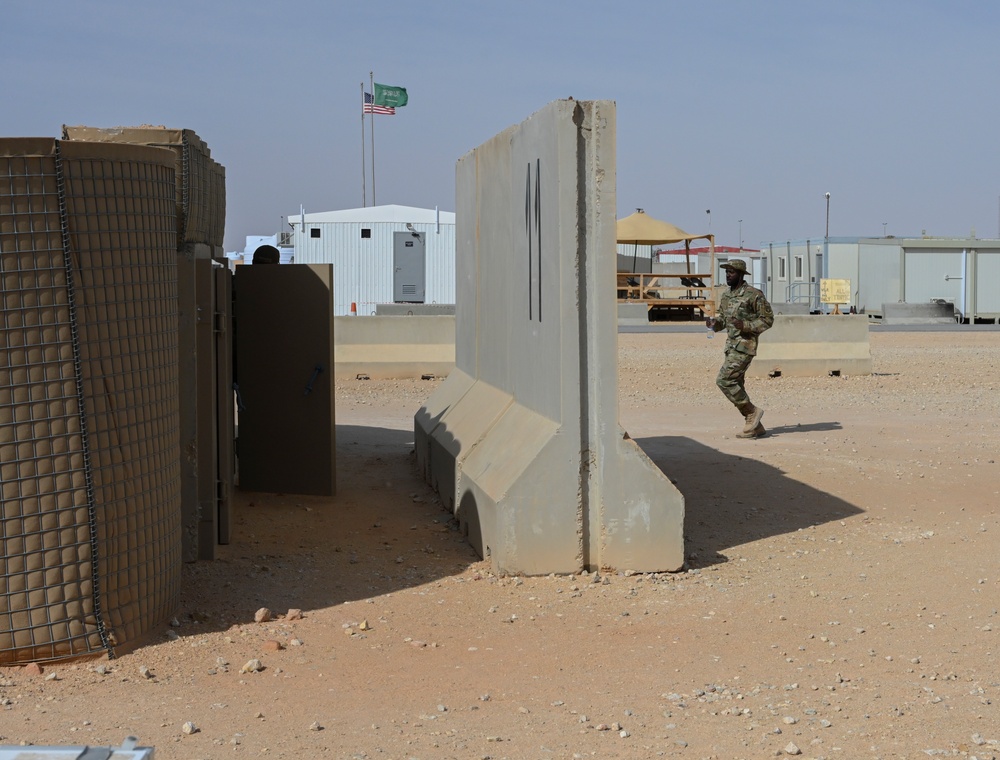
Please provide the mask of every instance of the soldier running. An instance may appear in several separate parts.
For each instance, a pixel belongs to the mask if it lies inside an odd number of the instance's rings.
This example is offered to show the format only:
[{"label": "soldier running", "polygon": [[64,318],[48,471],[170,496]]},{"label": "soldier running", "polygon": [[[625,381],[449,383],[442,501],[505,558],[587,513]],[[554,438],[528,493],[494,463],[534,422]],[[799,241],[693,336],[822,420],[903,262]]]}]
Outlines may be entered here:
[{"label": "soldier running", "polygon": [[747,272],[746,261],[734,258],[721,266],[726,272],[726,279],[729,289],[722,294],[718,316],[706,319],[706,326],[716,332],[728,330],[725,348],[724,361],[715,382],[722,392],[744,417],[745,423],[743,430],[737,434],[737,438],[759,438],[767,433],[760,421],[765,411],[751,402],[745,389],[745,374],[757,350],[758,336],[773,325],[774,318],[771,306],[762,292],[744,281]]}]

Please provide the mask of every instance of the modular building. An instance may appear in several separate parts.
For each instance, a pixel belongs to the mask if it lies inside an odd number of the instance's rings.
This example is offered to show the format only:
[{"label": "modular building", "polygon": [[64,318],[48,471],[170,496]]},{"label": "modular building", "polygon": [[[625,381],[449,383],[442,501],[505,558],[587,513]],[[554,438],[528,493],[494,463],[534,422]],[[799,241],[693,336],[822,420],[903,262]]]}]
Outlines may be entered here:
[{"label": "modular building", "polygon": [[410,304],[416,314],[422,304],[455,304],[455,213],[397,205],[380,206],[315,213],[288,214],[296,264],[332,263],[334,267],[334,315],[374,315],[379,304]]},{"label": "modular building", "polygon": [[884,304],[915,304],[946,303],[954,305],[956,319],[961,322],[994,321],[1000,319],[1000,292],[994,287],[1000,276],[1000,239],[926,237],[916,238],[823,238],[763,243],[759,254],[752,257],[752,282],[763,290],[772,304],[792,303],[807,304],[810,311],[830,311],[821,301],[820,279],[848,280],[850,300],[839,308],[882,317]]},{"label": "modular building", "polygon": [[296,263],[293,249],[288,242],[289,234],[262,235],[246,236],[246,244],[243,251],[227,252],[225,257],[235,265],[252,265],[255,252],[262,247],[274,248],[279,252],[279,264],[287,264]]}]

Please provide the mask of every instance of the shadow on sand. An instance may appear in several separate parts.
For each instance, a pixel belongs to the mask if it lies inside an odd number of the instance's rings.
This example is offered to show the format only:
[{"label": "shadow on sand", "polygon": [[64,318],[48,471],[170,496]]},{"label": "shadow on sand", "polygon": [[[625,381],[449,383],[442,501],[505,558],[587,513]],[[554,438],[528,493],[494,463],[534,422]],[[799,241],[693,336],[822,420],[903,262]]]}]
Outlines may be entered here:
[{"label": "shadow on sand", "polygon": [[[460,574],[480,559],[451,515],[420,476],[413,453],[413,431],[386,428],[337,425],[337,494],[334,498],[237,491],[234,499],[232,544],[220,548],[218,560],[184,565],[179,618],[183,634],[225,629],[253,621],[255,611],[264,606],[279,614],[296,607],[306,612],[417,587]],[[803,484],[766,463],[713,449],[689,438],[667,436],[638,439],[638,444],[686,496],[685,547],[689,567],[702,567],[727,561],[724,551],[746,543],[860,513],[856,506]],[[773,436],[839,428],[838,422],[775,428]]]},{"label": "shadow on sand", "polygon": [[[775,467],[759,461],[720,451],[686,437],[663,436],[637,439],[637,443],[685,496],[685,551],[688,567],[703,567],[728,561],[723,551],[746,543],[859,514],[864,511],[841,499],[797,481]],[[840,429],[839,423],[821,423],[812,425],[779,427],[768,432],[774,435]]]},{"label": "shadow on sand", "polygon": [[767,429],[768,436],[774,437],[787,434],[821,432],[842,430],[842,425],[838,422],[825,422],[821,423],[802,424],[779,426]]},{"label": "shadow on sand", "polygon": [[282,615],[290,609],[314,610],[416,587],[463,572],[479,559],[433,491],[420,479],[413,453],[413,431],[386,428],[337,425],[337,493],[335,497],[307,496],[239,491],[234,495],[232,544],[219,548],[218,559],[183,566],[182,609],[178,617],[184,628],[196,620],[200,630],[220,630],[253,621],[255,612],[263,606]]}]

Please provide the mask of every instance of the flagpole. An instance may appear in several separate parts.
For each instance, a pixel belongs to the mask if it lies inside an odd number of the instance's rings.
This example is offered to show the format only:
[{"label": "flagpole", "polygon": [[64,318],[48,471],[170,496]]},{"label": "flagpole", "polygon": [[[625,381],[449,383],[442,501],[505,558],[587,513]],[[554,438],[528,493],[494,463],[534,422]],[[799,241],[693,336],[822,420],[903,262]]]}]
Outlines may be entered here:
[{"label": "flagpole", "polygon": [[373,208],[376,204],[375,158],[375,149],[374,126],[375,121],[374,116],[374,99],[375,95],[373,79],[373,72],[370,70],[370,84],[373,101],[373,111],[371,121],[371,151],[372,157],[371,161],[372,167],[373,204]]},{"label": "flagpole", "polygon": [[363,207],[367,205],[366,181],[365,140],[365,109],[364,96],[363,81],[360,83],[362,108],[361,115],[362,155],[362,185]]}]

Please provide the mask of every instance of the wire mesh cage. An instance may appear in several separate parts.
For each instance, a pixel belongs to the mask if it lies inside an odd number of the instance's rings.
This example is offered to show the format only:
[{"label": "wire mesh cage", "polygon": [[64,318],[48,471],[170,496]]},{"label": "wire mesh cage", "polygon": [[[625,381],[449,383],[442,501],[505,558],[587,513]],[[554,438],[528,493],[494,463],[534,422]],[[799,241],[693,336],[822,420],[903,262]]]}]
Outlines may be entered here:
[{"label": "wire mesh cage", "polygon": [[116,650],[163,624],[176,609],[180,577],[180,546],[175,175],[173,154],[157,148],[34,139],[0,139],[0,275],[3,287],[3,323],[0,327],[0,545],[4,572],[0,581],[0,664],[58,659]]},{"label": "wire mesh cage", "polygon": [[192,130],[150,126],[109,128],[64,125],[62,132],[65,140],[76,141],[144,145],[166,148],[174,153],[175,182],[177,214],[178,249],[198,243],[220,248],[223,243],[225,219],[225,168],[213,159],[208,145]]}]

